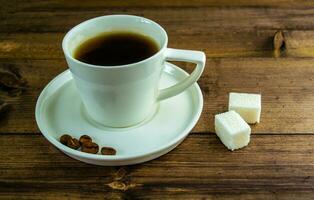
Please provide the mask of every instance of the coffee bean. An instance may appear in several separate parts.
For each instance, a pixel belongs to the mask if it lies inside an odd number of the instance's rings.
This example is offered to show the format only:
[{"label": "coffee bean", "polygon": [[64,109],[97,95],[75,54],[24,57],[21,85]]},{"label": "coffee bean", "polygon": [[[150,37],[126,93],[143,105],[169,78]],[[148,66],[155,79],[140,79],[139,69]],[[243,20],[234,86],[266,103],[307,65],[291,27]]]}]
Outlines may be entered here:
[{"label": "coffee bean", "polygon": [[86,135],[82,135],[79,139],[80,144],[82,145],[84,143],[88,142],[92,142],[92,140],[90,136]]},{"label": "coffee bean", "polygon": [[83,144],[81,148],[81,151],[87,153],[97,154],[99,150],[99,148],[98,144],[97,144],[93,142],[87,142],[83,143]]},{"label": "coffee bean", "polygon": [[79,141],[75,138],[72,138],[67,141],[67,146],[73,149],[77,149],[81,146],[80,145]]},{"label": "coffee bean", "polygon": [[72,137],[70,135],[66,134],[62,135],[60,138],[60,142],[65,145],[67,145],[68,139],[69,141]]},{"label": "coffee bean", "polygon": [[101,154],[104,155],[115,155],[116,154],[116,150],[114,148],[108,147],[103,147],[101,150]]}]

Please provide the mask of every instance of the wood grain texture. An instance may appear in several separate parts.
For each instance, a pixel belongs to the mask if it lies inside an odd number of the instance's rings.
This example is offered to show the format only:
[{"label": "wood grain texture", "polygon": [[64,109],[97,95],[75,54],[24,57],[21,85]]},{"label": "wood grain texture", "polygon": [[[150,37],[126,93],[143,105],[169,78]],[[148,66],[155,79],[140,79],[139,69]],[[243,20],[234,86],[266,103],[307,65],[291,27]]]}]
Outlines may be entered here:
[{"label": "wood grain texture", "polygon": [[[314,10],[310,9],[313,3],[305,1],[300,2],[286,1],[262,1],[258,3],[253,3],[249,1],[241,1],[234,3],[230,1],[223,1],[219,3],[215,1],[178,1],[170,2],[166,1],[156,2],[125,1],[124,3],[113,1],[95,1],[95,3],[74,3],[70,1],[59,2],[53,1],[26,1],[17,2],[11,1],[3,3],[3,10],[0,14],[1,19],[0,26],[0,45],[0,58],[21,58],[42,59],[63,58],[60,44],[63,36],[70,28],[83,21],[100,15],[117,14],[133,14],[147,17],[156,21],[165,27],[170,37],[170,46],[177,48],[187,48],[203,50],[210,57],[273,57],[273,51],[272,38],[277,30],[283,30],[286,36],[287,44],[287,52],[284,56],[295,57],[314,57],[313,33],[314,23]],[[183,41],[194,41],[188,43]]]},{"label": "wood grain texture", "polygon": [[[214,58],[235,57],[273,57],[273,37],[277,30],[282,30],[285,34],[287,47],[286,57],[314,57],[314,47],[313,43],[314,39],[313,24],[314,18],[309,18],[307,23],[303,23],[309,27],[300,27],[300,22],[296,19],[290,19],[294,24],[289,23],[286,27],[284,22],[279,22],[273,23],[272,19],[266,17],[266,13],[261,13],[248,18],[248,17],[259,10],[240,10],[232,14],[229,18],[224,21],[220,21],[219,16],[226,15],[231,11],[224,9],[218,9],[215,14],[210,10],[206,10],[195,18],[186,17],[200,11],[194,9],[190,10],[187,16],[182,14],[187,11],[178,10],[177,13],[170,9],[162,15],[166,16],[174,13],[175,18],[167,19],[162,18],[158,10],[148,12],[148,16],[143,16],[154,19],[159,23],[164,26],[168,33],[169,37],[169,46],[174,48],[195,49],[204,51],[208,57]],[[78,17],[78,12],[73,13],[73,16],[66,20],[64,15],[70,15],[66,12],[59,16],[53,16],[50,19],[44,16],[48,13],[44,12],[42,17],[38,12],[31,14],[25,13],[19,17],[16,13],[13,19],[20,18],[10,23],[11,18],[0,21],[0,30],[6,30],[6,32],[0,35],[0,58],[49,59],[63,58],[63,54],[61,48],[61,42],[64,35],[70,28],[87,19],[97,16],[111,13],[111,11],[107,13],[99,13],[91,12],[92,15]],[[30,15],[35,16],[28,22],[23,19]],[[248,26],[255,21],[257,27]],[[232,18],[239,15],[244,15],[236,20]],[[141,15],[137,12],[131,13],[125,12],[129,14]],[[266,19],[262,20],[260,15],[265,15]],[[300,15],[304,12],[302,10],[295,15]],[[286,19],[286,16],[279,16],[280,20],[282,18]],[[150,16],[154,12],[157,16]],[[193,43],[185,42],[186,41],[193,41]],[[308,15],[313,16],[314,12]],[[290,11],[286,11],[288,16]],[[276,13],[281,11],[273,11]]]},{"label": "wood grain texture", "polygon": [[[310,8],[314,7],[314,3],[312,1],[302,0],[280,0],[276,1],[272,0],[260,0],[256,2],[253,2],[249,0],[239,0],[235,1],[225,0],[188,0],[190,1],[174,0],[170,1],[166,0],[161,0],[157,2],[153,0],[140,1],[138,0],[130,0],[121,2],[114,0],[108,0],[104,1],[100,0],[93,0],[93,3],[89,2],[73,0],[62,1],[48,0],[39,2],[35,0],[21,1],[3,1],[3,6],[7,6],[7,11],[28,10],[36,10],[59,9],[81,9],[79,10],[95,8],[97,9],[106,8],[141,8],[145,9],[151,7],[164,8],[181,7],[179,8],[194,7],[257,7],[271,7],[278,8],[276,7],[291,8]],[[15,4],[18,2],[18,5]]]},{"label": "wood grain texture", "polygon": [[[65,33],[73,26],[85,20],[96,16],[116,13],[141,15],[152,19],[164,26],[168,33],[170,38],[170,46],[177,48],[187,48],[203,50],[210,57],[273,57],[273,51],[272,38],[277,30],[283,30],[286,36],[287,44],[287,51],[286,56],[293,57],[313,57],[314,53],[314,49],[313,42],[314,38],[313,29],[314,25],[313,10],[303,9],[263,8],[265,9],[247,7],[230,9],[225,7],[219,8],[204,7],[180,8],[164,8],[162,9],[151,7],[145,9],[139,8],[130,8],[126,10],[119,8],[110,9],[88,10],[84,11],[72,9],[69,10],[55,9],[47,7],[48,10],[40,11],[21,11],[11,12],[2,16],[3,20],[0,21],[0,40],[0,58],[23,58],[42,59],[63,58],[61,47],[61,41]],[[193,41],[193,43],[188,43],[183,41]],[[169,18],[163,16],[175,16]]]},{"label": "wood grain texture", "polygon": [[[245,30],[234,31],[218,30],[214,28],[212,30],[208,30],[205,34],[200,30],[194,32],[190,31],[183,32],[184,29],[189,29],[188,26],[181,28],[182,32],[178,29],[167,31],[170,39],[169,46],[174,48],[189,49],[195,49],[204,51],[209,58],[249,57],[274,57],[273,46],[273,42],[272,40],[276,30],[258,30],[260,31],[251,30],[243,31]],[[63,59],[63,55],[61,47],[62,38],[64,37],[66,30],[61,33],[20,33],[0,34],[0,59],[13,59],[17,58],[22,59]],[[314,57],[314,47],[313,43],[314,39],[314,31],[311,30],[293,31],[284,30],[285,36],[286,48],[284,57]],[[183,41],[193,41],[193,43],[188,43]]]},{"label": "wood grain texture", "polygon": [[[28,82],[29,87],[22,95],[14,97],[9,95],[5,88],[0,87],[0,98],[11,105],[11,109],[0,117],[0,199],[219,199],[314,199],[314,194],[314,39],[314,2],[305,0],[262,0],[258,1],[244,0],[231,1],[227,0],[159,0],[132,0],[126,1],[106,0],[80,1],[48,0],[38,1],[0,0],[0,68],[15,67]],[[199,81],[204,97],[204,108],[201,118],[186,140],[173,151],[155,160],[137,165],[121,167],[102,167],[89,165],[73,160],[57,150],[39,133],[34,117],[34,109],[37,98],[44,86],[56,75],[67,69],[61,47],[62,38],[69,29],[82,21],[98,16],[109,14],[131,14],[147,17],[159,23],[167,30],[169,37],[169,46],[175,48],[202,50],[207,54],[206,70]],[[233,152],[228,151],[214,134],[213,120],[214,115],[227,110],[228,94],[230,91],[262,93],[262,110],[261,123],[252,127],[251,143],[246,148]],[[278,30],[283,32],[284,47],[279,54],[274,52],[273,37]],[[177,62],[179,66],[189,72],[193,70],[193,65]]]},{"label": "wood grain texture", "polygon": [[233,152],[227,151],[214,134],[192,134],[180,146],[170,153],[158,159],[143,164],[125,167],[103,167],[88,165],[69,158],[54,148],[41,136],[33,135],[29,136],[23,135],[12,137],[8,135],[0,137],[2,157],[0,164],[1,177],[0,182],[0,192],[3,198],[16,198],[21,195],[25,197],[38,199],[42,197],[64,199],[70,198],[75,199],[83,198],[90,199],[112,198],[123,199],[171,199],[175,198],[184,199],[197,199],[205,197],[209,199],[266,199],[286,197],[288,199],[310,199],[314,188],[314,159],[313,155],[314,135],[256,135],[252,136],[252,141],[247,148]]}]

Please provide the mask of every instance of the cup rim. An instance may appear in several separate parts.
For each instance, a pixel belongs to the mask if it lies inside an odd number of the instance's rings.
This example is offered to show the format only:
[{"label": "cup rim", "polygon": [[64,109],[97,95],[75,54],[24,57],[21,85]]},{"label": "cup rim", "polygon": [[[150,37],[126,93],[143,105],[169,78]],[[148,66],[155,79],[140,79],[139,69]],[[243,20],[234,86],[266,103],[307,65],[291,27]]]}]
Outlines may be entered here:
[{"label": "cup rim", "polygon": [[[89,19],[78,24],[69,30],[64,37],[62,41],[62,48],[65,55],[68,58],[72,61],[78,64],[84,65],[88,67],[95,68],[105,68],[109,69],[116,68],[114,69],[130,67],[138,65],[148,61],[160,55],[164,50],[167,46],[168,42],[168,38],[167,33],[162,26],[161,26],[157,23],[151,20],[144,17],[133,15],[103,15],[105,16],[101,16]],[[83,62],[76,59],[71,55],[70,54],[65,46],[68,39],[75,30],[76,29],[81,26],[101,18],[110,18],[112,17],[118,18],[121,17],[127,17],[132,18],[143,19],[153,24],[159,28],[165,36],[165,40],[164,44],[160,47],[159,51],[157,52],[153,55],[143,60],[133,63],[121,65],[95,65]]]}]

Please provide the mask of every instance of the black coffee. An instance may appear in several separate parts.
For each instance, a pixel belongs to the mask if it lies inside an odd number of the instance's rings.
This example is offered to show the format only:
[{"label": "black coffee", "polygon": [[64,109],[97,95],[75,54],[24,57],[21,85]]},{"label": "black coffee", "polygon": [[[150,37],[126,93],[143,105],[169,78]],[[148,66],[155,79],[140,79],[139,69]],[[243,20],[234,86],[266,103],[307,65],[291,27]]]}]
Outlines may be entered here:
[{"label": "black coffee", "polygon": [[146,59],[158,52],[159,48],[156,42],[151,38],[147,36],[141,34],[130,32],[106,32],[97,36],[87,40],[80,45],[74,52],[74,58],[85,63],[96,65],[109,66],[113,66],[129,64],[137,62]]}]

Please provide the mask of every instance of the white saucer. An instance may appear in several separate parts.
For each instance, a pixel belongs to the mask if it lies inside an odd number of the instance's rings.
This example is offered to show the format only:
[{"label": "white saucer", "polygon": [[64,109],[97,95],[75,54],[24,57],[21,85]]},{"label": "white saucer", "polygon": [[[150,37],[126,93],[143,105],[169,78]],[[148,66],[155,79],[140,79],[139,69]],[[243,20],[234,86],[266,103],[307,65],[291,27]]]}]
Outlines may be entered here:
[{"label": "white saucer", "polygon": [[[126,128],[114,128],[104,127],[94,123],[87,119],[82,102],[79,97],[70,72],[71,71],[67,70],[56,77],[44,88],[38,99],[36,106],[36,120],[39,128],[48,141],[69,156],[75,159],[92,164],[108,166],[127,165],[139,163],[151,160],[160,156],[170,151],[183,141],[195,125],[200,117],[203,105],[203,99],[201,91],[199,87],[196,83],[184,92],[174,97],[168,99],[161,102],[157,111],[154,115],[137,126]],[[66,133],[77,138],[84,134],[91,136],[94,141],[101,147],[105,146],[114,147],[117,151],[117,155],[113,156],[106,156],[98,154],[90,154],[69,148],[59,142],[59,137]],[[165,69],[160,82],[160,88],[164,88],[174,84],[188,76],[186,72],[172,64],[166,63]]]}]

